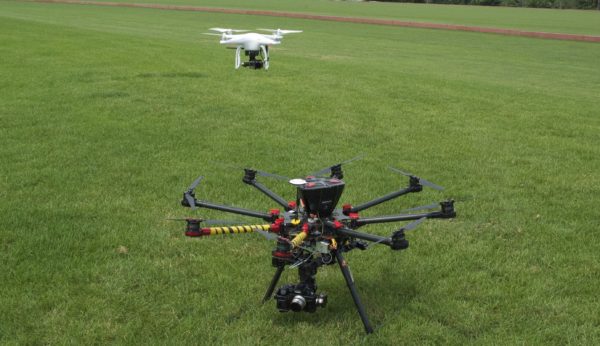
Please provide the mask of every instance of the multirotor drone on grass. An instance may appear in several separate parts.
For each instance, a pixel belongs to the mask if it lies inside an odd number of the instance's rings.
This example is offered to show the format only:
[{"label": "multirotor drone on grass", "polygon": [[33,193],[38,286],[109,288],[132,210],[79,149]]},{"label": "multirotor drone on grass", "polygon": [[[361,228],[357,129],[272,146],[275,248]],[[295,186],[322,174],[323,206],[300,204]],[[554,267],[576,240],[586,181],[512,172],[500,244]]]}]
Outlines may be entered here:
[{"label": "multirotor drone on grass", "polygon": [[[224,44],[232,49],[236,49],[235,60],[235,69],[239,69],[240,66],[256,69],[264,68],[267,71],[269,67],[269,46],[281,44],[284,35],[294,33],[300,33],[303,31],[297,30],[269,29],[257,29],[262,31],[271,32],[271,34],[264,34],[248,32],[248,30],[241,30],[221,28],[210,28],[211,31],[219,32],[221,34],[209,33],[204,34],[221,36],[220,44]],[[241,50],[244,50],[245,55],[249,57],[249,61],[245,62],[241,62]],[[244,34],[233,34],[239,32]]]},{"label": "multirotor drone on grass", "polygon": [[[372,207],[406,194],[422,191],[424,186],[439,190],[443,188],[415,175],[390,167],[395,172],[409,177],[408,186],[359,205],[344,204],[341,208],[336,208],[345,186],[343,179],[342,165],[356,159],[355,158],[318,171],[304,178],[291,179],[253,169],[244,169],[243,182],[256,188],[277,203],[284,210],[274,209],[263,212],[196,200],[195,189],[204,177],[197,178],[184,193],[181,203],[184,207],[212,209],[262,219],[267,223],[248,225],[231,225],[232,222],[194,218],[177,219],[187,221],[185,236],[196,237],[223,234],[258,232],[268,239],[277,241],[271,254],[272,264],[276,270],[264,296],[263,303],[270,299],[285,267],[298,268],[299,283],[280,286],[274,296],[278,310],[282,312],[293,311],[315,312],[318,307],[324,307],[327,303],[327,295],[318,292],[315,277],[320,266],[338,263],[367,333],[373,330],[360,299],[343,253],[355,249],[365,250],[376,244],[389,246],[393,250],[402,250],[408,248],[409,243],[405,236],[405,232],[413,229],[427,218],[455,218],[454,201],[448,200],[420,207],[402,210],[406,212],[440,208],[436,211],[369,217],[361,217],[359,213]],[[296,188],[296,199],[289,202],[256,180],[257,176],[273,177],[286,180]],[[403,221],[413,221],[397,229],[388,237],[356,231],[361,227],[372,224]],[[230,225],[221,227],[200,227],[226,223]]]}]

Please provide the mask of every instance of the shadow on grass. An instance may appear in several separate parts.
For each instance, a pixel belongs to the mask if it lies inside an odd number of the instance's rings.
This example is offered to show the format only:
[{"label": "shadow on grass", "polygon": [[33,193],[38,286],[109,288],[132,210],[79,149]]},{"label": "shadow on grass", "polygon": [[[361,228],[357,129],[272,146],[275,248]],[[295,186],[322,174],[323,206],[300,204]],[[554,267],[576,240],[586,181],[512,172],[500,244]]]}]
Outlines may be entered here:
[{"label": "shadow on grass", "polygon": [[129,95],[128,93],[120,91],[105,91],[101,92],[98,92],[90,94],[89,98],[101,98],[99,99],[108,98],[117,98],[128,97]]},{"label": "shadow on grass", "polygon": [[206,77],[206,75],[202,73],[196,72],[165,72],[161,73],[142,73],[137,75],[137,77],[142,78],[202,78]]}]

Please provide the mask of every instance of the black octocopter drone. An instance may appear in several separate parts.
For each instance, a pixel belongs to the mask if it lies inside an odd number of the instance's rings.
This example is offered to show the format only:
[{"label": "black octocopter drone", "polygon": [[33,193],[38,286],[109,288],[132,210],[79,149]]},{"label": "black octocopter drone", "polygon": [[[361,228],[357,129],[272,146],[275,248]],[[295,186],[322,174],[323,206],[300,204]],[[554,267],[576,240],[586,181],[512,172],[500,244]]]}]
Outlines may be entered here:
[{"label": "black octocopter drone", "polygon": [[[282,285],[275,293],[276,306],[280,312],[295,311],[315,312],[318,307],[326,307],[327,295],[317,292],[315,277],[320,266],[338,263],[367,333],[372,333],[373,329],[365,312],[343,253],[355,249],[366,250],[370,245],[377,244],[387,245],[393,250],[404,250],[410,245],[404,233],[413,229],[427,218],[452,218],[456,216],[453,199],[425,206],[402,210],[406,212],[441,208],[437,211],[361,218],[359,212],[406,194],[421,191],[426,186],[439,190],[443,188],[417,176],[390,167],[393,171],[409,177],[408,186],[360,205],[344,204],[341,209],[336,207],[344,189],[342,165],[359,158],[355,158],[315,172],[303,179],[291,179],[253,169],[244,169],[243,182],[256,188],[280,205],[285,210],[272,209],[267,213],[196,200],[195,189],[203,177],[197,178],[183,195],[181,204],[192,209],[200,207],[258,218],[268,222],[264,224],[212,227],[201,227],[202,222],[206,225],[230,223],[226,221],[186,218],[187,225],[185,235],[195,237],[222,234],[259,232],[268,239],[276,240],[276,246],[272,252],[272,265],[277,269],[264,295],[263,303],[270,299],[285,267],[298,268],[299,283]],[[284,179],[296,187],[297,192],[295,201],[287,201],[256,180],[257,175]],[[401,221],[412,221],[387,237],[356,231],[361,227],[372,224]]]}]

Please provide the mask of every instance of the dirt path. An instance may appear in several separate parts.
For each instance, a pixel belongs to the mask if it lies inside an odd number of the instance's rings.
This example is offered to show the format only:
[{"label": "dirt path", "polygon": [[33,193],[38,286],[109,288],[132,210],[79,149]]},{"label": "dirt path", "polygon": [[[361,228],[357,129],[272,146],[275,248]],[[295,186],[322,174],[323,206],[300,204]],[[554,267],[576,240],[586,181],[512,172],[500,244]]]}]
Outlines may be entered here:
[{"label": "dirt path", "polygon": [[509,35],[551,39],[568,40],[592,42],[600,42],[600,36],[573,34],[540,32],[472,26],[416,22],[396,20],[369,18],[332,16],[302,13],[259,10],[250,10],[176,5],[132,3],[103,2],[76,0],[30,0],[34,2],[105,6],[147,8],[167,10],[192,11],[252,15],[284,17],[317,20],[371,24],[419,28],[451,30]]}]

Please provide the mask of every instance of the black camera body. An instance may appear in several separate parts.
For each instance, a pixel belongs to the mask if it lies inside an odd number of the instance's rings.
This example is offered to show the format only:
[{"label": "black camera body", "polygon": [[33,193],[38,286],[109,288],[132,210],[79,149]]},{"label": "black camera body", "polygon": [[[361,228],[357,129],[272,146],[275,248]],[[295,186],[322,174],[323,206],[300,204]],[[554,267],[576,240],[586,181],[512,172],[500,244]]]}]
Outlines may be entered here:
[{"label": "black camera body", "polygon": [[315,293],[316,287],[300,283],[297,285],[289,284],[281,287],[276,291],[275,299],[277,303],[277,307],[280,312],[287,312],[290,310],[297,312],[303,311],[310,312],[315,312],[317,307],[325,307],[327,303],[327,296],[324,294],[319,294]]}]

